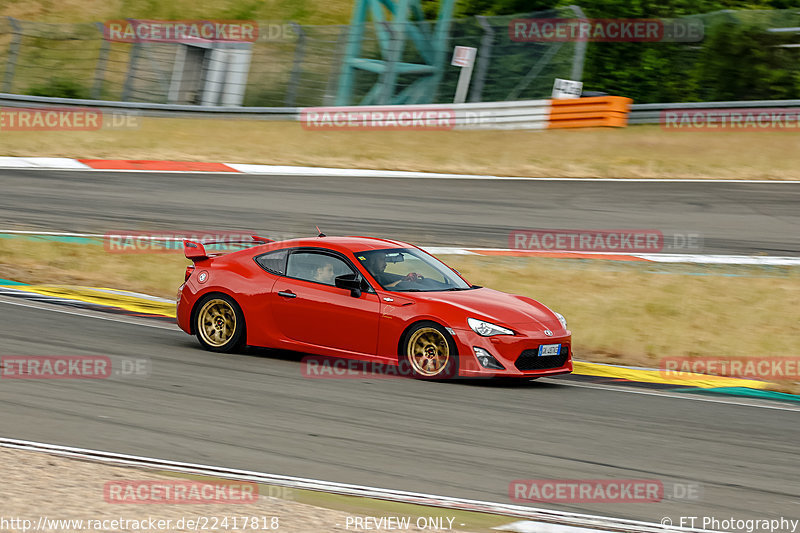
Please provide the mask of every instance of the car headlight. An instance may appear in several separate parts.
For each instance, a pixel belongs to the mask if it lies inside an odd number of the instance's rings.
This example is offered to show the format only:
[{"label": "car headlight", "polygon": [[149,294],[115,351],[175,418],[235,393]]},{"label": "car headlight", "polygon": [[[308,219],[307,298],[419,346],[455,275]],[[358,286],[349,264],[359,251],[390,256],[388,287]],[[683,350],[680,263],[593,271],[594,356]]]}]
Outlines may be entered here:
[{"label": "car headlight", "polygon": [[467,322],[471,329],[482,336],[507,335],[514,335],[513,331],[509,329],[492,323],[472,318],[468,318]]},{"label": "car headlight", "polygon": [[567,322],[564,316],[557,312],[554,312],[554,313],[558,319],[564,329],[567,329]]}]

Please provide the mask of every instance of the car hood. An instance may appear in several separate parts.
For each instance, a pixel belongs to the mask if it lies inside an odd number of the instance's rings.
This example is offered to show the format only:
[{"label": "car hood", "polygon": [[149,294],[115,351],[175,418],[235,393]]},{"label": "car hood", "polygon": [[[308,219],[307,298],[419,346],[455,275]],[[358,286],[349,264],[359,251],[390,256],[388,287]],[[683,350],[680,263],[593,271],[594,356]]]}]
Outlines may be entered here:
[{"label": "car hood", "polygon": [[561,330],[560,323],[551,310],[532,298],[510,294],[487,288],[471,289],[473,290],[417,293],[403,293],[405,297],[409,296],[421,303],[426,302],[448,304],[461,309],[470,317],[485,320],[502,325],[507,325],[517,329],[526,329],[540,330],[544,329]]}]

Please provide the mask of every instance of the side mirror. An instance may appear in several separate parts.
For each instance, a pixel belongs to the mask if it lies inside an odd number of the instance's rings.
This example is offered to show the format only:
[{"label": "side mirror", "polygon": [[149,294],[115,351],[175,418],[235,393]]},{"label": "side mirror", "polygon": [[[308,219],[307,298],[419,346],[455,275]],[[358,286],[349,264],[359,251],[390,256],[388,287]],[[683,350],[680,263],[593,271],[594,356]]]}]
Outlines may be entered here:
[{"label": "side mirror", "polygon": [[344,275],[338,276],[334,279],[335,287],[352,291],[351,292],[351,296],[357,298],[361,296],[362,280],[357,274],[346,274]]}]

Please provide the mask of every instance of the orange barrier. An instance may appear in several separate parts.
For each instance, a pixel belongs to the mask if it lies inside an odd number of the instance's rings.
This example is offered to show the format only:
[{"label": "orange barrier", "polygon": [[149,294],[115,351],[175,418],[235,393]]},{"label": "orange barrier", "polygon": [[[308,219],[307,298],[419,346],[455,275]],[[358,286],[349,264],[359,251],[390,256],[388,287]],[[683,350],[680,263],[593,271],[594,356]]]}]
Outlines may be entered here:
[{"label": "orange barrier", "polygon": [[627,118],[632,100],[628,98],[616,96],[604,96],[600,97],[593,97],[570,99],[555,99],[551,100],[550,114],[548,128],[610,127],[625,127],[627,123]]}]

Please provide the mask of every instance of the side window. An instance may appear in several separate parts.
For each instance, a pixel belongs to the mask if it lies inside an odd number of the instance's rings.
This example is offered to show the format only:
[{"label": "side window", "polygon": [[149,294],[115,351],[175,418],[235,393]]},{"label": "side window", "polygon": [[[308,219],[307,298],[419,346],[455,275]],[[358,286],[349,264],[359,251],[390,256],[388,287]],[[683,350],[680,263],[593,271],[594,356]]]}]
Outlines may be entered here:
[{"label": "side window", "polygon": [[286,269],[286,260],[288,253],[288,249],[282,249],[266,253],[255,258],[255,261],[265,270],[273,274],[281,275],[285,275]]},{"label": "side window", "polygon": [[334,279],[342,275],[355,273],[349,265],[343,260],[332,255],[322,253],[302,251],[292,253],[289,257],[286,275],[290,277],[324,284],[334,286]]}]

